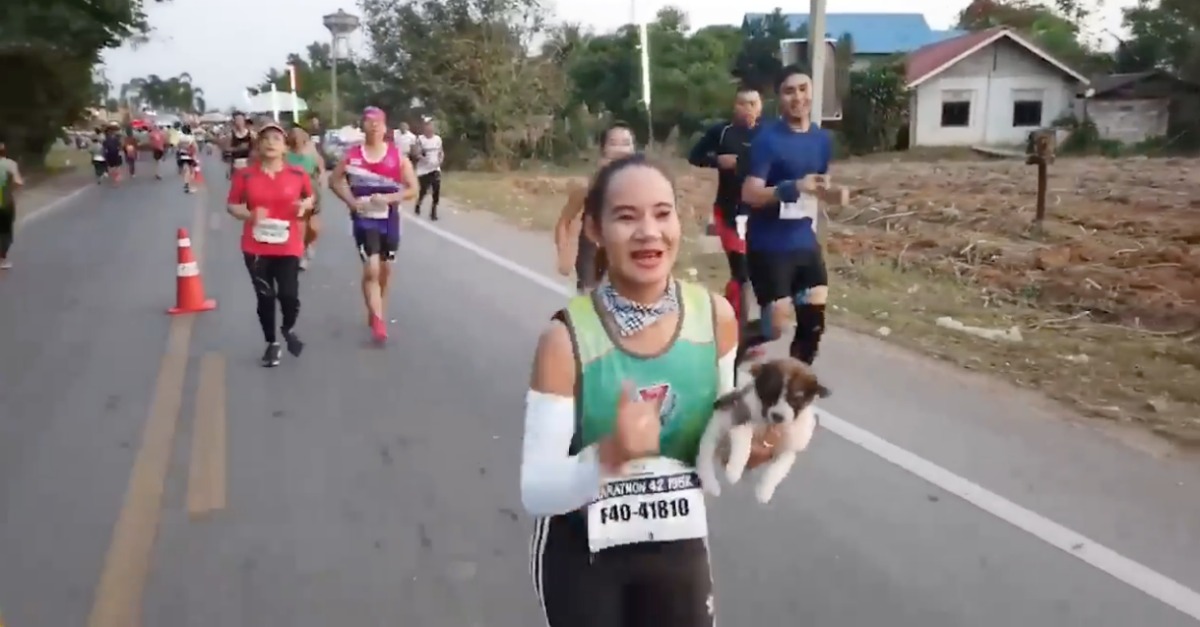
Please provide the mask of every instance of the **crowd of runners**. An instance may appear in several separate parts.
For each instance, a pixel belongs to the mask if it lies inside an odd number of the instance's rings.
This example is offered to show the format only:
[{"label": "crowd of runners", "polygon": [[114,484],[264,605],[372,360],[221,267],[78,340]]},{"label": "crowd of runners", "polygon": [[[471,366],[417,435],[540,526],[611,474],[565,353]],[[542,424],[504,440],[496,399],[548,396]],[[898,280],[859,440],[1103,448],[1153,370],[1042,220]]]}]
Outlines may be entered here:
[{"label": "crowd of runners", "polygon": [[[752,87],[738,88],[732,119],[712,127],[690,153],[691,164],[718,169],[719,184],[712,214],[731,270],[724,298],[673,275],[683,232],[673,182],[665,170],[636,152],[630,128],[616,123],[602,135],[600,168],[586,186],[571,190],[554,231],[559,273],[576,275],[579,294],[553,316],[538,342],[527,395],[520,486],[525,509],[537,518],[530,550],[534,588],[550,627],[712,627],[715,617],[704,498],[694,470],[699,440],[713,413],[715,399],[735,389],[736,365],[748,348],[782,337],[787,326],[795,326],[789,356],[812,365],[824,330],[828,278],[816,232],[819,201],[840,202],[830,183],[831,138],[812,119],[812,81],[801,69],[788,67],[776,81],[779,118],[761,122],[762,98]],[[780,435],[770,429],[754,438],[750,468],[769,460]],[[744,293],[748,285],[761,311],[760,320],[748,323]]]},{"label": "crowd of runners", "polygon": [[[631,128],[617,123],[602,133],[600,166],[587,185],[572,189],[554,232],[559,272],[577,275],[578,294],[551,316],[536,346],[526,403],[520,485],[524,506],[536,519],[530,562],[535,591],[550,627],[713,627],[714,607],[704,498],[694,468],[698,445],[717,398],[733,390],[741,349],[782,337],[787,327],[795,326],[788,354],[810,365],[816,357],[824,329],[828,278],[816,234],[818,201],[838,202],[830,184],[831,139],[811,118],[812,82],[800,69],[786,68],[776,84],[780,117],[761,122],[761,95],[747,86],[737,89],[733,119],[710,128],[689,156],[694,165],[718,169],[719,185],[712,212],[731,272],[723,297],[675,277],[675,263],[683,237],[674,184],[667,171],[637,152]],[[401,239],[401,204],[411,202],[417,215],[426,196],[431,196],[430,219],[438,219],[443,148],[432,120],[423,120],[420,136],[402,124],[390,135],[384,111],[368,106],[361,118],[362,140],[333,159],[319,148],[324,136],[317,121],[289,129],[270,119],[252,126],[243,114],[234,115],[229,132],[216,139],[228,167],[227,213],[242,222],[241,249],[257,302],[257,317],[266,345],[261,365],[279,366],[284,350],[299,357],[305,345],[297,334],[302,274],[320,230],[320,190],[325,184],[350,213],[353,237],[362,265],[361,286],[366,326],[376,343],[386,342],[388,290]],[[184,125],[150,137],[156,177],[167,154],[172,154],[190,192],[202,149],[191,128]],[[135,161],[117,129],[106,129],[96,143],[97,177],[118,178],[123,161],[133,177]],[[662,481],[673,507],[654,507],[645,494],[613,488],[637,474],[636,481]],[[770,430],[755,437],[750,467],[770,459],[777,435]],[[20,175],[0,160],[0,194],[20,182]],[[761,312],[760,320],[748,323],[744,292],[748,286]]]}]

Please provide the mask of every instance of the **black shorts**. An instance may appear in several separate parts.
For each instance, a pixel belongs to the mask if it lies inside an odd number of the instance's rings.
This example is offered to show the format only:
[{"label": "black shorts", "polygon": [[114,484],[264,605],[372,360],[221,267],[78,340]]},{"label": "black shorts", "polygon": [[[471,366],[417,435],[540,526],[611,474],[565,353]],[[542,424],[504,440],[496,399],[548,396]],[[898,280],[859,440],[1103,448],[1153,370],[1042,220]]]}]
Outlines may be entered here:
[{"label": "black shorts", "polygon": [[399,236],[390,232],[384,233],[377,229],[366,228],[355,225],[353,231],[360,258],[364,262],[372,256],[378,256],[383,262],[391,262],[395,260],[399,245]]},{"label": "black shorts", "polygon": [[821,250],[817,248],[785,252],[773,252],[751,251],[747,253],[747,262],[749,277],[758,305],[762,307],[781,299],[795,299],[809,289],[828,285],[828,277]]},{"label": "black shorts", "polygon": [[106,155],[105,162],[108,168],[117,168],[121,167],[123,163],[123,158],[119,155]]},{"label": "black shorts", "polygon": [[714,627],[713,590],[707,545],[704,540],[661,542],[617,547],[592,555],[589,550],[585,520],[580,513],[537,519],[531,546],[531,568],[536,595],[543,608],[548,627]]},{"label": "black shorts", "polygon": [[164,159],[165,154],[164,150],[155,149],[157,150],[153,150],[153,159],[156,161],[160,161]]},{"label": "black shorts", "polygon": [[195,161],[191,158],[177,158],[177,165],[181,170],[186,166],[195,166]]}]

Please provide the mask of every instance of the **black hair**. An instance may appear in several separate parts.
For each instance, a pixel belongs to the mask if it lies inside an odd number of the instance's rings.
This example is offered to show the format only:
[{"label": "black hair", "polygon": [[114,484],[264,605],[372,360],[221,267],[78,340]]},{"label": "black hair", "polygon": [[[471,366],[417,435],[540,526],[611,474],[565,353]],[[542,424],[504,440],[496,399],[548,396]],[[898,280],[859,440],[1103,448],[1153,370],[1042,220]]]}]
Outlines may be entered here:
[{"label": "black hair", "polygon": [[[674,181],[668,170],[660,164],[650,159],[644,153],[636,153],[612,160],[600,168],[593,177],[587,190],[583,204],[584,221],[591,220],[598,231],[601,220],[603,209],[612,180],[619,172],[632,167],[646,167],[657,171],[669,181],[674,189]],[[593,266],[595,272],[594,281],[599,282],[607,270],[607,256],[603,248],[597,247]],[[615,123],[610,129],[616,127]]]},{"label": "black hair", "polygon": [[803,67],[798,64],[791,64],[781,69],[776,79],[774,86],[776,94],[780,93],[783,83],[793,76],[800,75],[808,76],[809,72]]},{"label": "black hair", "polygon": [[182,133],[185,134],[191,134],[192,131],[190,125],[185,124],[180,127]]},{"label": "black hair", "polygon": [[231,118],[243,117],[241,118],[245,119],[247,115],[243,112],[238,110],[236,110],[232,113]]},{"label": "black hair", "polygon": [[633,135],[632,127],[628,123],[618,120],[613,122],[603,130],[601,132],[599,138],[599,142],[601,149],[607,143],[611,133],[618,130],[624,130]]}]

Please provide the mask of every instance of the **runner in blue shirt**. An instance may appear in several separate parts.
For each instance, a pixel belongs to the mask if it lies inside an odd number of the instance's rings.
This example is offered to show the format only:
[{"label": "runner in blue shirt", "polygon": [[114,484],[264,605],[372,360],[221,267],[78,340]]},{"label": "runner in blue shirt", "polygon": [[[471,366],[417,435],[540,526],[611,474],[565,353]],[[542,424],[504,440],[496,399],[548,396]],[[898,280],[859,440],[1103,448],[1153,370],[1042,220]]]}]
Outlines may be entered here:
[{"label": "runner in blue shirt", "polygon": [[742,192],[742,201],[751,207],[748,224],[747,259],[750,280],[756,299],[762,310],[761,333],[766,339],[776,339],[781,333],[778,322],[787,319],[789,305],[794,309],[796,328],[790,349],[791,356],[810,364],[814,361],[824,329],[828,277],[816,231],[819,199],[835,203],[842,202],[843,193],[829,189],[829,169],[833,150],[830,135],[811,119],[812,101],[812,80],[796,66],[788,66],[781,74],[776,86],[781,118],[762,125],[752,140],[747,175]]}]

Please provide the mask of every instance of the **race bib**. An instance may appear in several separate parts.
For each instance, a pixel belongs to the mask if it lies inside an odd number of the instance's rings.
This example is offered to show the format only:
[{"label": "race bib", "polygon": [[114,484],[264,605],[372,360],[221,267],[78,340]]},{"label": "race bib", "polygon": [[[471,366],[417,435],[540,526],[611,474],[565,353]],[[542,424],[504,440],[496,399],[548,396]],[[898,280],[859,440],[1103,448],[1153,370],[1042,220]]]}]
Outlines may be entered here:
[{"label": "race bib", "polygon": [[694,469],[676,460],[661,457],[631,462],[626,466],[624,476],[608,480],[602,486],[599,497],[587,507],[589,548],[594,553],[613,547],[631,544],[703,538],[707,537],[707,520],[705,502],[699,479]]},{"label": "race bib", "polygon": [[390,207],[385,204],[381,205],[372,201],[366,208],[361,211],[361,215],[365,218],[372,219],[386,219],[389,217]]},{"label": "race bib", "polygon": [[233,160],[233,164],[235,168],[243,168],[247,167],[248,163],[248,159],[244,158],[238,158]]},{"label": "race bib", "polygon": [[254,240],[261,243],[277,245],[286,243],[289,239],[290,231],[290,223],[285,220],[271,219],[267,218],[255,222],[252,232]]},{"label": "race bib", "polygon": [[819,209],[818,202],[816,197],[801,193],[800,198],[795,202],[787,202],[781,203],[779,217],[785,220],[796,220],[809,218],[816,222]]}]

